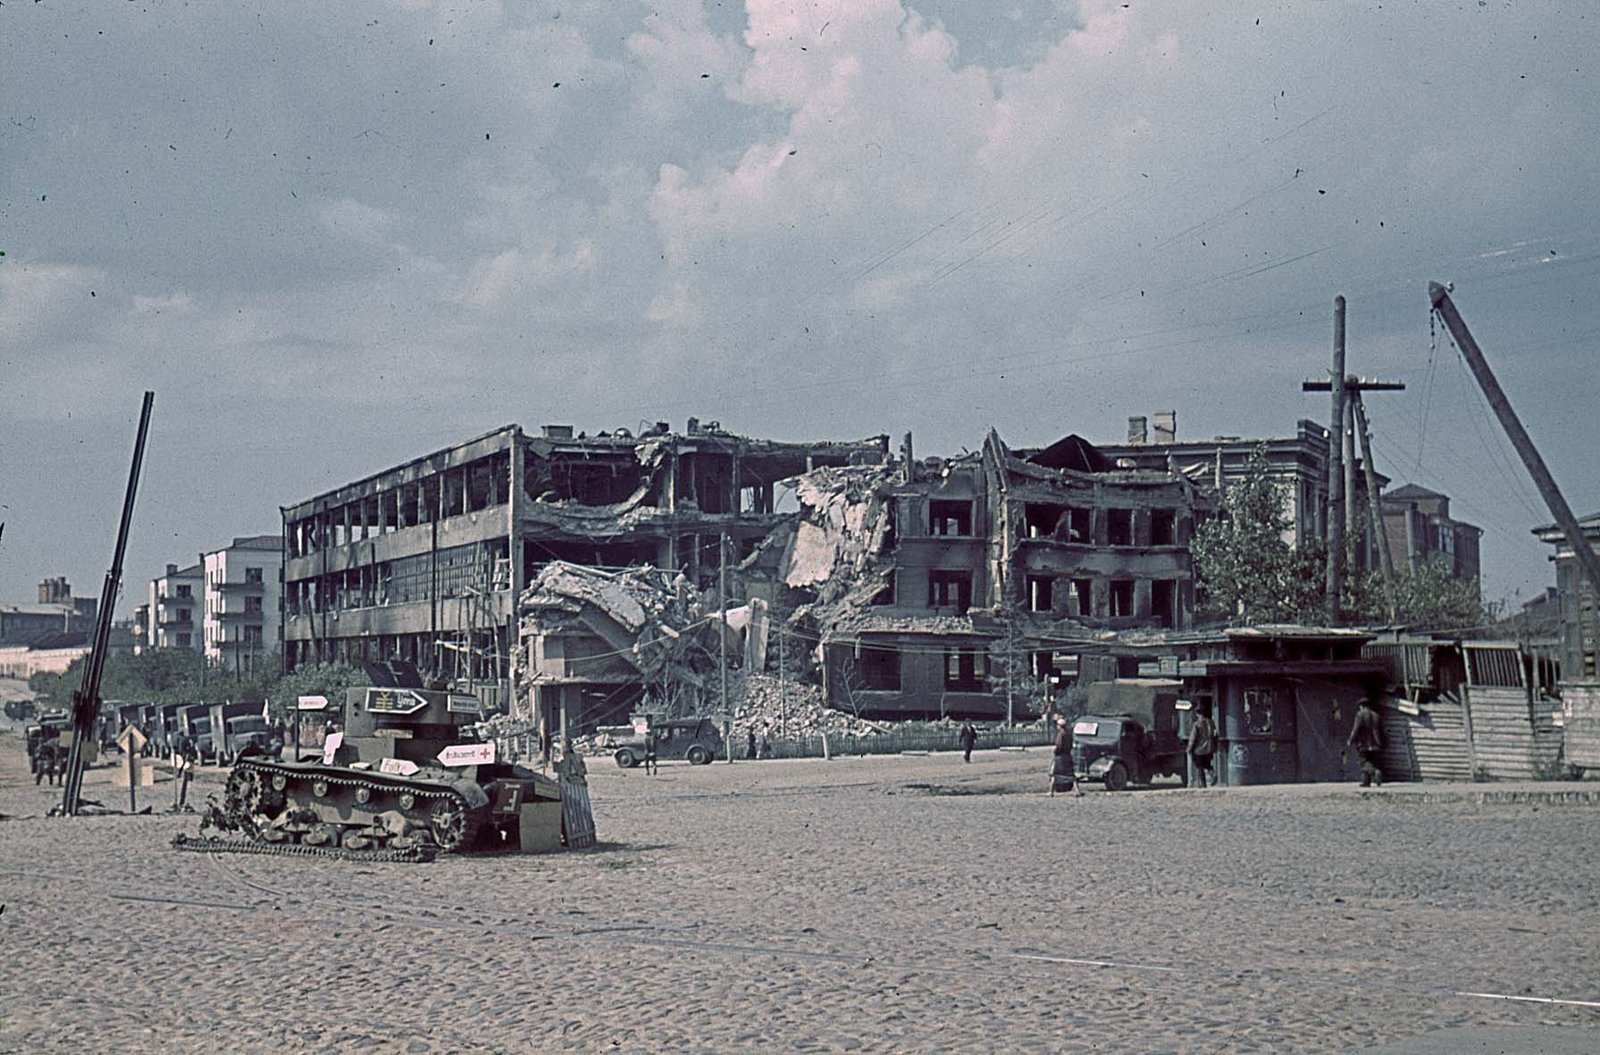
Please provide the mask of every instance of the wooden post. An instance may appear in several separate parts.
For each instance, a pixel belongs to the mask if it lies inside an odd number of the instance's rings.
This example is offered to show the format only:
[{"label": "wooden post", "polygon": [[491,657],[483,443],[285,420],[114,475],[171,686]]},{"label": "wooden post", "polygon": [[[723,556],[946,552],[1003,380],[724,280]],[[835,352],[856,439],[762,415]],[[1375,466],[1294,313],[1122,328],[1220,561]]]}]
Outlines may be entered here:
[{"label": "wooden post", "polygon": [[1328,510],[1326,522],[1326,609],[1329,626],[1341,623],[1341,598],[1344,580],[1344,506],[1342,457],[1345,387],[1345,298],[1340,294],[1334,298],[1334,346],[1331,378],[1332,408],[1328,441]]},{"label": "wooden post", "polygon": [[1382,573],[1386,584],[1391,585],[1394,572],[1391,550],[1387,534],[1383,527],[1377,494],[1376,474],[1373,460],[1368,423],[1364,410],[1364,401],[1359,388],[1352,395],[1361,448],[1369,506],[1369,525],[1379,549]]},{"label": "wooden post", "polygon": [[727,611],[727,588],[726,565],[727,535],[725,531],[719,535],[718,575],[719,631],[719,670],[721,710],[724,716],[724,739],[728,764],[733,762],[735,753],[731,738],[731,712],[729,706],[727,660],[727,636],[728,632]]}]

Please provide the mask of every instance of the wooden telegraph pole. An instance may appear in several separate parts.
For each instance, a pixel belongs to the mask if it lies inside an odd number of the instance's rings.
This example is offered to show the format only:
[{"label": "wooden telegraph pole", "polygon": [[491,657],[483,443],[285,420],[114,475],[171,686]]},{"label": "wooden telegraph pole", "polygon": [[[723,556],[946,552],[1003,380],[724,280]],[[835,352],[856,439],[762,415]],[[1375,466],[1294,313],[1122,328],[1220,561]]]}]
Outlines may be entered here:
[{"label": "wooden telegraph pole", "polygon": [[734,746],[731,741],[731,711],[729,705],[727,645],[728,623],[726,560],[728,537],[724,531],[719,537],[718,579],[719,627],[719,657],[720,703],[723,719],[724,742],[727,753],[727,762],[731,764],[734,759]]},{"label": "wooden telegraph pole", "polygon": [[1329,379],[1303,381],[1302,392],[1332,391],[1332,429],[1329,439],[1328,478],[1329,497],[1325,531],[1327,611],[1330,625],[1336,625],[1342,618],[1340,600],[1347,571],[1344,557],[1346,539],[1356,533],[1356,511],[1354,507],[1355,440],[1361,441],[1363,471],[1369,506],[1369,528],[1382,544],[1386,571],[1390,575],[1387,540],[1383,534],[1377,506],[1377,486],[1361,393],[1365,391],[1392,391],[1405,389],[1404,383],[1354,377],[1346,374],[1345,321],[1345,297],[1335,297],[1334,357]]},{"label": "wooden telegraph pole", "polygon": [[1332,407],[1328,452],[1328,509],[1326,515],[1326,604],[1328,625],[1337,625],[1342,621],[1341,601],[1344,579],[1344,476],[1343,472],[1344,402],[1346,390],[1343,382],[1346,375],[1345,324],[1346,302],[1342,294],[1334,299],[1334,334],[1333,367],[1330,376]]}]

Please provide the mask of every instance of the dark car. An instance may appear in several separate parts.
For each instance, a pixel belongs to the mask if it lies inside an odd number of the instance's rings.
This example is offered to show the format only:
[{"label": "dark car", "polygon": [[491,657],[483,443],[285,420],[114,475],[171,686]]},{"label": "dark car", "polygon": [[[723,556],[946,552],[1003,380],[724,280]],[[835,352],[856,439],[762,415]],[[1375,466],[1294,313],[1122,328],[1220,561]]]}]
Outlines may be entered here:
[{"label": "dark car", "polygon": [[[708,717],[674,719],[652,719],[646,728],[655,735],[656,761],[685,760],[694,765],[709,764],[723,749],[722,737],[716,722]],[[646,734],[634,728],[622,735],[611,734],[615,760],[622,768],[632,768],[644,760],[646,752]]]}]

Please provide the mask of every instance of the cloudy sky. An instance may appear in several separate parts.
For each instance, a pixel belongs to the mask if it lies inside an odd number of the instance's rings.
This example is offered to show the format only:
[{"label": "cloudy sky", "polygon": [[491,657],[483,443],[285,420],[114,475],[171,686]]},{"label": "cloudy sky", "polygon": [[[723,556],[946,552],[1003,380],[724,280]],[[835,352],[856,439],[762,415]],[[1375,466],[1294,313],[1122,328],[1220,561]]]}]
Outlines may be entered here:
[{"label": "cloudy sky", "polygon": [[1300,380],[1327,374],[1335,293],[1348,296],[1350,371],[1406,382],[1407,391],[1369,396],[1379,470],[1450,494],[1455,515],[1483,527],[1488,594],[1530,598],[1554,579],[1530,528],[1550,519],[1447,340],[1430,336],[1427,281],[1454,281],[1454,298],[1578,513],[1600,510],[1595,344],[1600,338],[1600,89],[1597,20],[1589,3],[943,0],[730,0],[590,3],[3,0],[0,15],[0,601],[31,601],[40,578],[65,573],[81,595],[97,593],[109,563],[142,390],[158,393],[120,610],[131,610],[149,577],[238,535],[278,531],[279,506],[503,424],[569,423],[589,431],[697,416],[747,434],[797,440],[914,432],[919,454],[975,449],[991,424],[1013,445],[1044,444],[1068,432],[1119,442],[1130,415],[1176,409],[1181,437],[1291,435],[1302,416],[1327,423],[1327,397],[1301,394]]}]

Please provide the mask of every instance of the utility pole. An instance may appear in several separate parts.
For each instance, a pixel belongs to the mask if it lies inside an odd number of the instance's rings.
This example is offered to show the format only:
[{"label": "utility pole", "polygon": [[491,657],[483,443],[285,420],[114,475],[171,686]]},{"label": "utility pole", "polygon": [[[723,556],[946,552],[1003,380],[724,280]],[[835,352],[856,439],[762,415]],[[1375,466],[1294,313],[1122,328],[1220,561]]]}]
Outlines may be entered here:
[{"label": "utility pole", "polygon": [[1432,307],[1445,323],[1478,383],[1566,538],[1592,588],[1600,595],[1600,562],[1545,464],[1500,387],[1483,354],[1449,297],[1447,288],[1439,283],[1430,283],[1429,290]]},{"label": "utility pole", "polygon": [[1387,534],[1382,528],[1380,511],[1378,507],[1376,477],[1370,440],[1370,433],[1360,387],[1355,390],[1354,408],[1361,447],[1365,479],[1369,500],[1369,516],[1370,528],[1376,539],[1381,557],[1381,567],[1386,583],[1392,580],[1394,572],[1391,548]]},{"label": "utility pole", "polygon": [[1335,297],[1334,366],[1329,378],[1302,382],[1302,392],[1332,391],[1334,429],[1329,438],[1328,490],[1329,494],[1325,536],[1327,548],[1327,605],[1330,625],[1340,622],[1340,601],[1346,575],[1345,554],[1346,538],[1354,538],[1357,530],[1357,512],[1355,506],[1355,445],[1359,436],[1362,446],[1363,474],[1368,499],[1369,529],[1379,537],[1387,560],[1387,540],[1381,531],[1376,480],[1361,394],[1365,391],[1392,391],[1405,389],[1404,383],[1350,376],[1346,373],[1345,334],[1345,300],[1342,295]]},{"label": "utility pole", "polygon": [[1344,503],[1342,458],[1343,454],[1345,379],[1345,321],[1346,301],[1342,294],[1334,299],[1334,335],[1333,368],[1330,375],[1332,406],[1328,453],[1328,510],[1326,516],[1326,607],[1329,626],[1341,623],[1341,599],[1344,581]]},{"label": "utility pole", "polygon": [[786,737],[787,733],[786,719],[787,705],[786,656],[786,646],[787,630],[786,626],[780,625],[778,629],[779,659],[779,696],[780,710],[779,717],[780,737]]},{"label": "utility pole", "polygon": [[731,711],[729,706],[727,652],[728,621],[726,559],[728,538],[725,531],[719,535],[718,581],[719,627],[719,665],[721,710],[723,715],[724,737],[728,764],[734,761],[734,749],[731,739]]}]

